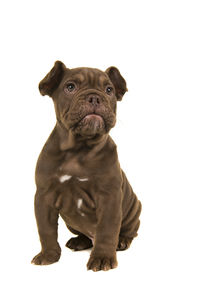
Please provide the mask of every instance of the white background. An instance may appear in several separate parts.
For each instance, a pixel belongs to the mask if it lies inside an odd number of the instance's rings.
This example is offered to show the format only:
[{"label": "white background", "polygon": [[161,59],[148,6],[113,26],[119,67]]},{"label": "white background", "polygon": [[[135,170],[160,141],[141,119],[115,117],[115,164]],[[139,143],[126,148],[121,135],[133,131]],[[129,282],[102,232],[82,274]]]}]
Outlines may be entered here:
[{"label": "white background", "polygon": [[[1,1],[0,13],[1,43],[0,49],[1,69],[1,133],[0,137],[1,165],[1,267],[1,299],[112,299],[193,299],[200,299],[199,283],[200,263],[199,256],[200,250],[199,236],[200,220],[199,215],[200,190],[200,140],[199,136],[200,124],[200,86],[200,17],[199,1],[170,0],[166,1],[107,1],[21,1]],[[70,68],[82,66],[95,67],[103,70],[112,65],[118,67],[127,82],[129,91],[118,106],[118,122],[111,134],[117,144],[121,165],[143,205],[139,235],[128,251],[118,253],[118,268],[107,272],[94,272],[86,270],[86,264],[89,257],[89,250],[75,253],[64,247],[66,241],[72,236],[60,220],[59,239],[62,249],[62,256],[59,262],[50,266],[35,266],[30,264],[31,258],[40,251],[40,247],[33,210],[33,200],[35,191],[34,172],[36,161],[40,151],[55,124],[54,108],[51,99],[40,95],[38,89],[38,83],[46,74],[58,58]]]}]

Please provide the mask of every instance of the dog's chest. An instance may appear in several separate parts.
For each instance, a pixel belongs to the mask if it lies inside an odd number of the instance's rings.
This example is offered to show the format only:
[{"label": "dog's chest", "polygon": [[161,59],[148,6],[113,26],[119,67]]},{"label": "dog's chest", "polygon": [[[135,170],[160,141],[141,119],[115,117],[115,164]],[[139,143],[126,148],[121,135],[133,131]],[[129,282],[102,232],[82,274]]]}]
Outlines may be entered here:
[{"label": "dog's chest", "polygon": [[74,220],[76,220],[75,223],[84,223],[90,222],[94,223],[95,209],[94,188],[94,178],[91,178],[90,174],[85,166],[79,161],[79,157],[67,155],[59,164],[55,172],[54,179],[54,183],[56,183],[56,200],[54,204],[55,206],[60,212],[62,216],[69,225],[74,225]]},{"label": "dog's chest", "polygon": [[61,216],[64,220],[66,224],[88,236],[94,236],[95,229],[97,221],[96,218],[96,207],[93,190],[93,186],[92,181],[88,177],[82,178],[75,176],[65,174],[60,176],[59,181],[59,193],[57,199],[54,206],[58,209]]},{"label": "dog's chest", "polygon": [[84,161],[80,155],[73,154],[67,153],[63,159],[59,164],[56,172],[60,182],[63,182],[68,180],[72,177],[74,177],[79,178],[84,180],[88,180],[89,175],[89,171],[87,167],[85,165]]}]

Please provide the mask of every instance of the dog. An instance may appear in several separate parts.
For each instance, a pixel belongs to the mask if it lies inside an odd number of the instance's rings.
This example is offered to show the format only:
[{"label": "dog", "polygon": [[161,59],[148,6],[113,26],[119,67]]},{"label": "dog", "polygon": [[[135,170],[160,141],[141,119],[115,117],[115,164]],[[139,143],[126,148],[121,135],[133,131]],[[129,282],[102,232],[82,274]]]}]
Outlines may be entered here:
[{"label": "dog", "polygon": [[124,173],[119,164],[116,145],[109,134],[110,129],[114,127],[116,120],[116,111],[117,101],[120,101],[127,90],[126,82],[116,67],[110,67],[104,72],[98,69],[90,68],[81,68],[69,69],[60,61],[56,61],[53,67],[39,84],[40,94],[50,96],[53,100],[57,121],[55,127],[50,135],[39,156],[36,167],[35,178],[37,188],[34,203],[35,213],[42,251],[33,258],[32,263],[36,265],[47,265],[58,261],[62,251],[57,240],[58,219],[61,215],[69,230],[78,236],[71,238],[65,246],[76,251],[92,248],[91,254],[86,269],[96,271],[114,269],[117,265],[116,250],[126,250],[137,235],[140,224],[141,203],[133,191]]}]

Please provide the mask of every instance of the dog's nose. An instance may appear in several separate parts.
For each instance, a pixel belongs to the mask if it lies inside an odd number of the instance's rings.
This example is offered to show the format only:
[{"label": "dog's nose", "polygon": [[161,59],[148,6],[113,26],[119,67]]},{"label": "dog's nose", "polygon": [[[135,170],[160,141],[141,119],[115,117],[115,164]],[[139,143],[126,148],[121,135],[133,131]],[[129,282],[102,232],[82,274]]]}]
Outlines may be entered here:
[{"label": "dog's nose", "polygon": [[96,94],[91,94],[86,97],[88,98],[86,98],[88,102],[95,106],[98,106],[100,103],[100,96],[99,96]]}]

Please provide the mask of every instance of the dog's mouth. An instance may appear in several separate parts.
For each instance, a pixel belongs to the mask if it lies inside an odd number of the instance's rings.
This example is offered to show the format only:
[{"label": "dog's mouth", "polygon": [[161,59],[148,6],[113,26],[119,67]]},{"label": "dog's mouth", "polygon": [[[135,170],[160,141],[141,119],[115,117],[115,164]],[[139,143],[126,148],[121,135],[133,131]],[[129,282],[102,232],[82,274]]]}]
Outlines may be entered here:
[{"label": "dog's mouth", "polygon": [[86,136],[102,135],[108,132],[114,126],[115,122],[115,114],[110,111],[112,110],[104,108],[100,110],[101,109],[89,109],[86,112],[84,107],[80,107],[78,111],[74,112],[70,112],[70,117],[68,120],[68,128],[72,130],[73,134],[77,135]]},{"label": "dog's mouth", "polygon": [[80,126],[84,127],[93,132],[101,130],[105,127],[105,122],[102,116],[98,114],[94,113],[90,113],[83,117],[79,123]]},{"label": "dog's mouth", "polygon": [[104,122],[104,120],[102,116],[98,114],[94,113],[91,113],[87,114],[87,115],[83,117],[81,121],[85,121],[84,120],[87,122],[88,121],[97,122],[95,121],[100,122]]}]

